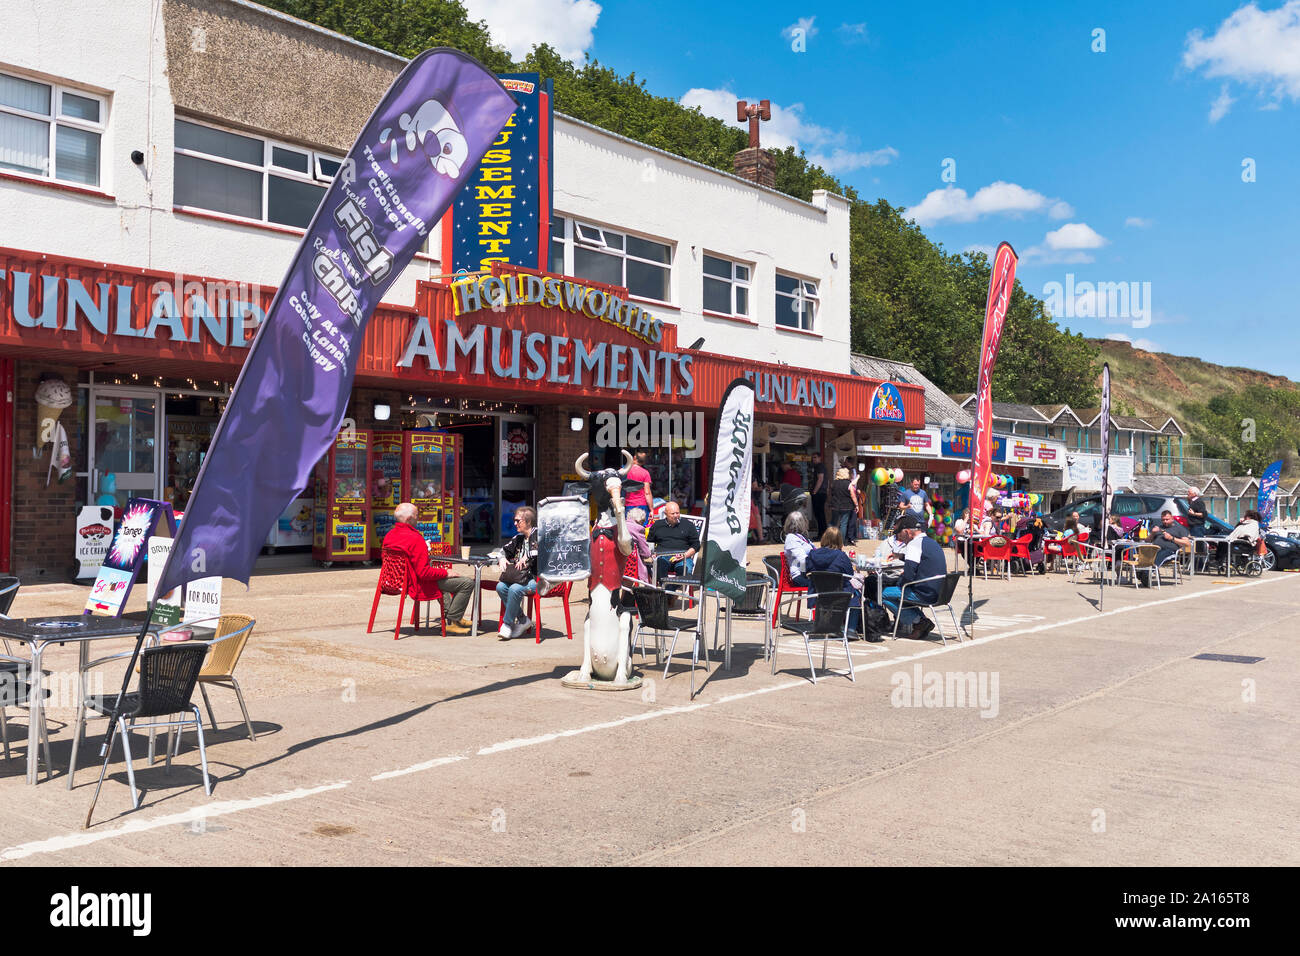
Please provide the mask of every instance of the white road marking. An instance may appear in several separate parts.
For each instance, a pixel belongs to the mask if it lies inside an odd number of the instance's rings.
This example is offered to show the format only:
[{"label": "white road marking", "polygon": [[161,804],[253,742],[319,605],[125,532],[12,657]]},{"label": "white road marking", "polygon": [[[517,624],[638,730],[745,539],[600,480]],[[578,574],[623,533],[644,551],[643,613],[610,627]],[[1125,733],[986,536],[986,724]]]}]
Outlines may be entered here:
[{"label": "white road marking", "polygon": [[370,776],[372,781],[389,779],[434,768],[469,758],[463,755],[454,755],[445,757],[437,758],[413,765],[409,767],[397,770],[383,772]]},{"label": "white road marking", "polygon": [[96,832],[82,831],[23,844],[0,851],[0,860],[16,860],[40,853],[54,853],[77,848],[129,834],[148,831],[177,824],[183,824],[311,796],[324,792],[346,788],[352,781],[341,781],[266,796],[241,800],[215,802],[156,818],[134,818],[117,828]]},{"label": "white road marking", "polygon": [[[55,853],[104,840],[212,816],[228,814],[347,787],[352,781],[341,782],[246,800],[214,803],[151,820],[133,820],[116,829],[95,833],[78,832],[23,844],[0,852],[0,861],[19,859],[39,853]],[[736,701],[793,688],[814,686],[805,678],[757,689],[729,694],[712,701],[667,707],[573,729],[499,742],[479,749],[475,756],[487,756],[593,732],[704,709]],[[1012,637],[1031,634],[1197,598],[1218,592],[1204,591],[1155,600],[1098,613],[997,633],[899,656],[854,666],[858,672],[896,665],[901,663],[958,651]],[[433,759],[402,770],[384,772],[371,777],[371,781],[384,780],[469,759],[461,755]],[[1288,579],[1283,577],[1271,577],[1241,583],[1239,587],[1246,588]]]}]

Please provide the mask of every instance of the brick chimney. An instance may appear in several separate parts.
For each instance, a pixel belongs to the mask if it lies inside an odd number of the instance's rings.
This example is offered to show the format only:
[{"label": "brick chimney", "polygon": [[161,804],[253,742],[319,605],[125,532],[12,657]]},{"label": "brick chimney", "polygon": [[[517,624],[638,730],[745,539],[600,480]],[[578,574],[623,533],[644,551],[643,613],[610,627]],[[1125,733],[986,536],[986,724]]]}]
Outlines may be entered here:
[{"label": "brick chimney", "polygon": [[759,147],[759,123],[771,119],[770,101],[763,100],[753,105],[742,100],[737,102],[737,122],[748,122],[749,130],[748,147],[737,153],[733,159],[733,167],[736,174],[741,177],[770,188],[775,188],[775,161],[771,155]]},{"label": "brick chimney", "polygon": [[736,174],[741,177],[770,188],[774,188],[776,164],[772,156],[764,149],[757,147],[749,147],[735,154],[733,161],[733,167]]}]

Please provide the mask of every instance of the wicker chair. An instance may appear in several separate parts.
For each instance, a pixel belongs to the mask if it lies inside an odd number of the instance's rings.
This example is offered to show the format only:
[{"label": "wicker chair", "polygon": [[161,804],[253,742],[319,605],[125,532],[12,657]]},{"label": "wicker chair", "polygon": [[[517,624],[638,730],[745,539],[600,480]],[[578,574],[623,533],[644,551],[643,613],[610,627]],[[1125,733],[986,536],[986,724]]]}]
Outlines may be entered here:
[{"label": "wicker chair", "polygon": [[234,690],[244,719],[250,740],[257,741],[239,684],[233,673],[255,624],[254,619],[246,615],[226,614],[218,618],[216,634],[211,642],[211,652],[199,674],[198,684],[214,733],[218,727],[206,689],[208,685],[224,687]]},{"label": "wicker chair", "polygon": [[[205,792],[211,796],[212,788],[207,766],[205,745],[200,710],[191,699],[210,646],[204,642],[190,641],[143,649],[139,656],[140,668],[137,689],[124,694],[117,722],[110,735],[109,747],[111,754],[112,738],[120,731],[131,791],[133,809],[137,809],[140,803],[129,742],[129,732],[133,730],[184,727],[192,722],[197,732]],[[103,716],[111,716],[118,701],[118,693],[87,697],[83,707]],[[130,658],[129,652],[98,660],[89,667],[113,660]],[[165,770],[170,771],[173,748],[168,746]],[[76,770],[74,752],[69,771],[69,787]],[[164,718],[147,724],[135,724],[140,718]],[[175,750],[179,750],[180,738],[177,734]]]},{"label": "wicker chair", "polygon": [[1119,572],[1121,581],[1125,570],[1129,571],[1134,587],[1138,582],[1138,572],[1145,571],[1148,577],[1148,582],[1159,586],[1159,578],[1155,562],[1160,550],[1155,544],[1140,544],[1125,550],[1121,559]]}]

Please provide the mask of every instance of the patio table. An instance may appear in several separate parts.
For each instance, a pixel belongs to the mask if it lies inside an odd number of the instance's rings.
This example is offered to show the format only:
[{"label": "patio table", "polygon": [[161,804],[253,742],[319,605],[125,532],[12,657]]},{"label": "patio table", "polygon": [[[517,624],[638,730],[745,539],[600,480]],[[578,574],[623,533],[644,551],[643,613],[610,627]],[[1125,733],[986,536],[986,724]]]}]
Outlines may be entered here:
[{"label": "patio table", "polygon": [[[38,732],[45,706],[43,686],[42,658],[49,645],[76,642],[79,650],[78,687],[81,694],[82,675],[88,662],[88,649],[90,641],[137,636],[146,619],[147,611],[137,611],[114,617],[80,614],[6,619],[0,620],[0,636],[29,646],[31,655],[31,683],[26,782],[31,786],[37,783],[38,747]],[[155,636],[168,625],[150,622],[146,632]]]},{"label": "patio table", "polygon": [[497,559],[484,555],[478,556],[472,555],[466,558],[441,555],[430,555],[431,562],[441,562],[466,565],[472,568],[474,577],[474,586],[471,604],[471,637],[477,637],[481,606],[481,593],[482,573],[485,568],[497,564]]}]

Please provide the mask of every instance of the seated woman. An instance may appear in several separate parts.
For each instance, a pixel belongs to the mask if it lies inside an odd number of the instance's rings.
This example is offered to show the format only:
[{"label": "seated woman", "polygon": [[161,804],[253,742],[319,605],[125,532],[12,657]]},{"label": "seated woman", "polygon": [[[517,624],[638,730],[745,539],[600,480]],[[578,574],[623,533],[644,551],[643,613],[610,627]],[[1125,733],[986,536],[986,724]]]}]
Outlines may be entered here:
[{"label": "seated woman", "polygon": [[806,560],[814,546],[807,536],[808,528],[806,515],[802,510],[795,510],[788,515],[783,526],[784,536],[784,552],[791,582],[799,587],[811,587],[804,571]]},{"label": "seated woman", "polygon": [[[808,553],[805,565],[805,572],[824,571],[835,572],[845,576],[842,590],[851,594],[850,613],[848,625],[851,632],[860,630],[861,582],[857,577],[852,562],[842,547],[842,539],[837,528],[831,527],[826,530],[821,539],[819,546]],[[815,599],[811,597],[808,602],[810,607],[815,606]]]},{"label": "seated woman", "polygon": [[634,507],[626,511],[625,520],[633,546],[632,554],[638,559],[632,563],[635,574],[630,576],[643,583],[650,583],[649,564],[653,557],[653,550],[646,538],[645,527],[646,517],[644,508]]},{"label": "seated woman", "polygon": [[504,607],[499,636],[502,641],[520,637],[534,626],[524,610],[526,599],[537,591],[537,534],[535,528],[535,511],[532,507],[522,506],[515,510],[514,520],[517,533],[503,548],[504,555],[499,562],[500,577],[496,589]]},{"label": "seated woman", "polygon": [[[1228,536],[1227,547],[1230,547],[1233,555],[1254,553],[1256,543],[1261,535],[1259,512],[1248,509]],[[1221,542],[1216,548],[1216,559],[1221,566],[1225,559],[1225,545]]]}]

